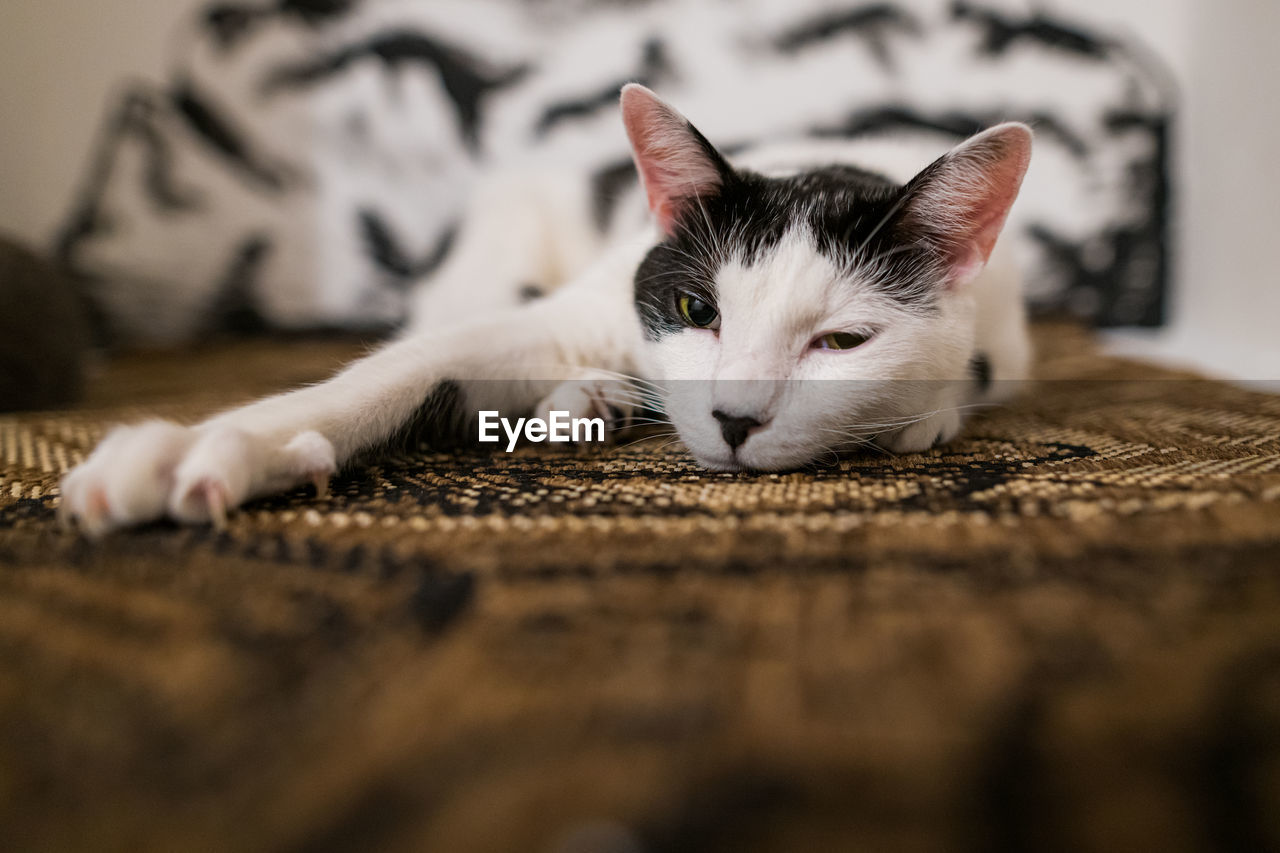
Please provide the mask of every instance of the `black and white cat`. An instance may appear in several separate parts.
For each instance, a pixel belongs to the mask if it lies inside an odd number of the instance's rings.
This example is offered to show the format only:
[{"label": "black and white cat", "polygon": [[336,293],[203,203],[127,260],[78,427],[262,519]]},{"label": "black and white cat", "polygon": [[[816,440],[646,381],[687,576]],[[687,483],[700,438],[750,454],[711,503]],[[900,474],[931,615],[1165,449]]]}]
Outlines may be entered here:
[{"label": "black and white cat", "polygon": [[[62,484],[62,513],[92,534],[165,517],[188,523],[221,522],[228,508],[311,481],[321,490],[334,470],[424,421],[455,428],[481,410],[588,413],[610,411],[615,421],[625,420],[641,395],[655,395],[689,451],[702,465],[719,470],[786,470],[810,463],[835,448],[871,442],[894,452],[920,451],[958,435],[967,405],[1024,376],[1030,355],[1017,270],[995,246],[1030,162],[1031,132],[1022,124],[1002,124],[968,140],[915,174],[892,145],[806,140],[740,152],[731,163],[678,113],[641,85],[628,85],[622,92],[622,113],[651,220],[601,247],[581,229],[558,229],[557,211],[575,192],[555,175],[502,176],[476,194],[464,234],[418,309],[423,320],[405,335],[326,382],[229,411],[195,427],[157,421],[115,430]],[[547,281],[591,255],[597,256],[554,293],[519,308],[491,309],[483,291],[516,280]],[[639,393],[618,388],[618,377],[634,378]]]}]

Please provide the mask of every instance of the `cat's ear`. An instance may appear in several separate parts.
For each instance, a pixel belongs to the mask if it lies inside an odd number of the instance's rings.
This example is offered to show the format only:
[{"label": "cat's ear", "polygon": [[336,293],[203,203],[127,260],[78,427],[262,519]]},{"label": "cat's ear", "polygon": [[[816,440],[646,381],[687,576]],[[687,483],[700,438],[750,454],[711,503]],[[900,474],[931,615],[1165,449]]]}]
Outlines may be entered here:
[{"label": "cat's ear", "polygon": [[988,261],[1020,189],[1031,159],[1032,131],[1021,123],[1005,123],[992,128],[966,141],[935,162],[909,183],[904,211],[905,224],[913,231],[926,233],[945,253],[948,266],[948,285],[959,287],[976,278]]},{"label": "cat's ear", "polygon": [[716,196],[732,176],[732,169],[715,148],[676,110],[661,100],[650,90],[637,84],[629,84],[622,89],[621,104],[623,118],[637,168],[651,209],[664,233],[670,237],[681,218],[702,201]]}]

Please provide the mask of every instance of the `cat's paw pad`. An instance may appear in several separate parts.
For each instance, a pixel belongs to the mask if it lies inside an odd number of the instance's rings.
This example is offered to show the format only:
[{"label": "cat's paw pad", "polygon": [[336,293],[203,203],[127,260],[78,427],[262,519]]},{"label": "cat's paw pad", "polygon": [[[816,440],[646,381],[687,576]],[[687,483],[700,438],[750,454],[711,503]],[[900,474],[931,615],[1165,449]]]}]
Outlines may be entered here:
[{"label": "cat's paw pad", "polygon": [[959,434],[963,421],[961,413],[957,409],[938,412],[881,437],[877,443],[894,454],[907,454],[923,452],[941,444],[949,443]]},{"label": "cat's paw pad", "polygon": [[65,525],[77,527],[91,537],[100,536],[114,529],[153,521],[165,515],[176,468],[196,438],[193,429],[164,421],[152,421],[132,426],[120,427],[110,432],[84,462],[66,475],[60,486],[59,516]]},{"label": "cat's paw pad", "polygon": [[585,379],[568,381],[561,384],[534,408],[534,417],[549,421],[552,412],[567,412],[570,419],[603,419],[605,426],[604,434],[606,441],[611,441],[616,432],[626,429],[631,425],[636,413],[635,391],[623,383],[614,380]]}]

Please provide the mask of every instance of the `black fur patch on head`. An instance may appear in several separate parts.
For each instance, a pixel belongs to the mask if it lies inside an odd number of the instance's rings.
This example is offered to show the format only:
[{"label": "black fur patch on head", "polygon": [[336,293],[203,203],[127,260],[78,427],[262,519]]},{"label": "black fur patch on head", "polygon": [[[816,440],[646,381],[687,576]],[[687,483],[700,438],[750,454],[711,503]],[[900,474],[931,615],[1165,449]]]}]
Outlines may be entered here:
[{"label": "black fur patch on head", "polygon": [[927,235],[902,215],[910,188],[900,186],[879,175],[846,165],[832,165],[786,177],[770,178],[742,170],[730,174],[716,197],[703,199],[677,223],[676,233],[653,248],[638,268],[634,290],[636,306],[647,335],[652,341],[685,328],[678,312],[678,297],[688,292],[713,305],[718,303],[715,278],[722,265],[735,259],[750,266],[775,247],[790,230],[802,229],[813,235],[818,250],[851,276],[860,273],[883,294],[914,310],[932,310],[941,273],[940,256]]}]

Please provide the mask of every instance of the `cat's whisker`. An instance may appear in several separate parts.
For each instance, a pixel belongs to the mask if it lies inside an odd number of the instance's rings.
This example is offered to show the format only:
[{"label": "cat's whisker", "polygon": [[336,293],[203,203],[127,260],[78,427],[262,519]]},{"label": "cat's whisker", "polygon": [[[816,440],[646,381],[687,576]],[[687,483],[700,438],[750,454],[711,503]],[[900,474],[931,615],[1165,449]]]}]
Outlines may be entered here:
[{"label": "cat's whisker", "polygon": [[841,454],[854,449],[865,450],[869,449],[885,456],[891,456],[892,454],[869,438],[848,438],[843,441],[837,442],[825,448],[829,451],[835,453],[837,463]]},{"label": "cat's whisker", "polygon": [[578,371],[582,371],[588,379],[599,378],[614,379],[641,386],[646,386],[656,390],[661,390],[662,386],[655,382],[635,375],[599,367],[592,366],[574,365],[566,363],[548,363],[544,365],[534,365],[540,367],[544,366]]},{"label": "cat's whisker", "polygon": [[616,381],[621,385],[629,384],[643,386],[634,390],[651,395],[648,399],[656,399],[662,388],[655,383],[632,375],[606,369],[566,363],[548,363],[528,364],[525,369],[531,371],[565,371],[566,375],[562,377],[542,377],[540,381],[561,382],[603,380]]},{"label": "cat's whisker", "polygon": [[904,418],[890,421],[862,421],[856,424],[841,428],[817,427],[825,431],[838,432],[842,430],[888,429],[908,426],[948,412],[990,408],[992,404],[980,403],[943,407]]},{"label": "cat's whisker", "polygon": [[658,440],[667,439],[664,443],[654,449],[660,452],[677,443],[683,443],[682,437],[677,433],[674,432],[669,434],[652,436],[646,438],[650,440]]},{"label": "cat's whisker", "polygon": [[628,444],[641,444],[646,442],[659,441],[666,441],[662,446],[664,448],[674,441],[680,440],[680,436],[676,433],[660,433],[656,434],[638,437]]},{"label": "cat's whisker", "polygon": [[638,436],[634,439],[636,443],[668,439],[679,438],[679,434],[674,431],[664,431],[662,432],[656,432]]},{"label": "cat's whisker", "polygon": [[632,413],[628,421],[633,423],[643,419],[654,422],[669,423],[670,421],[660,410],[656,410],[643,401],[639,401],[631,398],[602,396],[598,399],[607,404],[622,409],[629,409]]},{"label": "cat's whisker", "polygon": [[590,379],[611,383],[603,388],[606,392],[630,396],[647,400],[660,400],[661,389],[642,387],[624,380],[606,376],[598,378],[592,377]]}]

